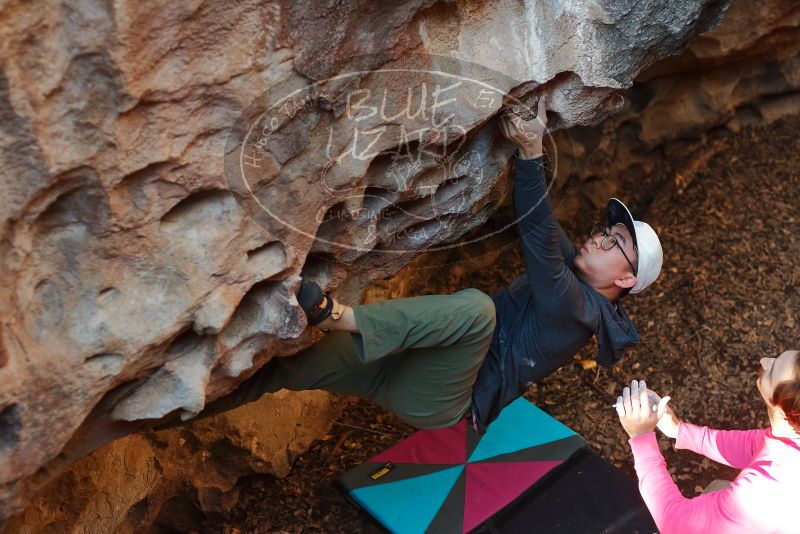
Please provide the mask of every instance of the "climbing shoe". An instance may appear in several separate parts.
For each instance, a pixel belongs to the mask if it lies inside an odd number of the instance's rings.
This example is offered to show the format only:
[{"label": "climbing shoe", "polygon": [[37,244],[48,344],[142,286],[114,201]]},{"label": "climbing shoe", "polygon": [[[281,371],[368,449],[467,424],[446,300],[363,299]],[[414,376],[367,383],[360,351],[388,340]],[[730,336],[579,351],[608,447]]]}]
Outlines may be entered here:
[{"label": "climbing shoe", "polygon": [[322,291],[320,287],[316,282],[304,279],[301,284],[300,289],[297,295],[297,299],[301,307],[304,311],[306,315],[308,324],[312,326],[318,324],[330,316],[333,309],[333,299]]}]

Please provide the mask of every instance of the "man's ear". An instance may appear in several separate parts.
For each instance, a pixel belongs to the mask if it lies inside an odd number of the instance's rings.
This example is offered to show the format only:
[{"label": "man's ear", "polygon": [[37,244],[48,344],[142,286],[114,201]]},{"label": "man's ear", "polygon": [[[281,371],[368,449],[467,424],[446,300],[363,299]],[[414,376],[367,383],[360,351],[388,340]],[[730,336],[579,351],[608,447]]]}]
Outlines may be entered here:
[{"label": "man's ear", "polygon": [[636,277],[632,273],[628,272],[623,278],[616,279],[614,282],[615,286],[625,289],[634,287],[637,281]]}]

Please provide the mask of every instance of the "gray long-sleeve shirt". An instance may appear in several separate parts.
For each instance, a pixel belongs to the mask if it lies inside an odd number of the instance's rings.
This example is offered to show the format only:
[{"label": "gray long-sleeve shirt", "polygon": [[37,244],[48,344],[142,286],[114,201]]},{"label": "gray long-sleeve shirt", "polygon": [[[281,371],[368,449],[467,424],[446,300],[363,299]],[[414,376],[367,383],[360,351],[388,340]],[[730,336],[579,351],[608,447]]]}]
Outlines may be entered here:
[{"label": "gray long-sleeve shirt", "polygon": [[577,277],[572,268],[576,250],[566,237],[555,217],[548,194],[544,168],[544,158],[529,160],[515,158],[514,206],[527,272],[505,288],[492,295],[497,313],[497,322],[490,348],[473,387],[472,404],[473,418],[481,425],[486,425],[497,417],[501,409],[518,397],[533,383],[547,376],[569,361],[594,334],[598,335],[598,362],[608,366],[620,358],[625,347],[637,343],[639,339],[633,324],[619,303],[612,302]]}]

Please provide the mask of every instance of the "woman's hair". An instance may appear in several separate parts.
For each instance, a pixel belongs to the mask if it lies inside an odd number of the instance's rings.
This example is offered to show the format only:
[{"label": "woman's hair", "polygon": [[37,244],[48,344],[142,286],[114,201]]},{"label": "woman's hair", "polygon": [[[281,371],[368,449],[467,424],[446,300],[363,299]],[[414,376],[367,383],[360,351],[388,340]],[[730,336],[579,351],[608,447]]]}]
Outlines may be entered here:
[{"label": "woman's hair", "polygon": [[774,389],[771,401],[773,405],[781,408],[784,412],[787,420],[796,432],[800,435],[800,353],[795,354],[794,371],[794,375],[792,379],[780,382]]}]

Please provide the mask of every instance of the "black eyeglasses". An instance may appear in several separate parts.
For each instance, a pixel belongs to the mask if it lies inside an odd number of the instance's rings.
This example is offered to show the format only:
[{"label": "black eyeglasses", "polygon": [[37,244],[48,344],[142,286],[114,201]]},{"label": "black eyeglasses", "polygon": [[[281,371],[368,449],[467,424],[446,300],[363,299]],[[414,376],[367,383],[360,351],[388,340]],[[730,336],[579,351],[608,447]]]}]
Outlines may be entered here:
[{"label": "black eyeglasses", "polygon": [[628,257],[616,236],[608,232],[609,227],[602,225],[596,225],[591,232],[592,237],[600,232],[603,236],[601,243],[601,248],[604,250],[610,250],[615,247],[619,248],[631,268],[635,277],[637,274],[637,269]]}]

